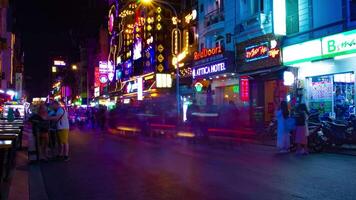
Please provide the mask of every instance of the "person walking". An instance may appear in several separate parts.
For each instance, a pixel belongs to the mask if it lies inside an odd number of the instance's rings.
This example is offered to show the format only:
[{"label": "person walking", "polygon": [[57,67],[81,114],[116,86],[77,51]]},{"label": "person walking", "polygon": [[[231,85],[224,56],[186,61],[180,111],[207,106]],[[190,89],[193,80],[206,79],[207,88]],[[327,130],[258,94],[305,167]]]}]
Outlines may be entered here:
[{"label": "person walking", "polygon": [[65,108],[60,105],[58,101],[54,101],[52,105],[56,115],[48,118],[57,122],[57,127],[58,133],[57,131],[59,146],[59,157],[65,161],[69,161],[69,126],[68,113],[65,109]]},{"label": "person walking", "polygon": [[289,133],[287,129],[287,125],[286,122],[289,116],[289,113],[288,106],[286,101],[281,101],[279,108],[276,112],[277,124],[277,147],[280,153],[285,153],[289,152],[290,144],[290,138]]},{"label": "person walking", "polygon": [[308,142],[308,138],[307,138],[309,134],[308,131],[307,122],[307,118],[309,114],[306,104],[302,103],[297,106],[295,114],[296,120],[296,129],[295,142],[297,146],[297,149],[296,154],[299,155],[307,155],[308,153],[308,148],[307,146]]}]

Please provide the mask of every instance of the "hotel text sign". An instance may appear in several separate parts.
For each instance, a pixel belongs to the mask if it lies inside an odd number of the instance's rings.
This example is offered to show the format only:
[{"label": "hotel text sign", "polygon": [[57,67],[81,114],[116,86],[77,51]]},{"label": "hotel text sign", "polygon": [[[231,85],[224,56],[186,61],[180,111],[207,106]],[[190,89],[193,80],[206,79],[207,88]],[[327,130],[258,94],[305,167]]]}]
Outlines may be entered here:
[{"label": "hotel text sign", "polygon": [[225,62],[221,62],[217,63],[208,65],[204,65],[199,67],[194,68],[193,71],[193,78],[203,76],[212,74],[221,72],[226,71],[226,69]]}]

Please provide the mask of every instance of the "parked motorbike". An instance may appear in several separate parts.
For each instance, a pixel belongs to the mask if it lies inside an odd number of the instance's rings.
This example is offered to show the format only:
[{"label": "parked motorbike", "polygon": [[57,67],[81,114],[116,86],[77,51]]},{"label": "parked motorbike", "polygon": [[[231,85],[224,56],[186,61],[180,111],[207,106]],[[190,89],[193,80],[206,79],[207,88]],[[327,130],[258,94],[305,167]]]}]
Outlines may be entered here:
[{"label": "parked motorbike", "polygon": [[[308,149],[313,151],[314,152],[318,153],[322,152],[325,146],[325,139],[321,130],[322,126],[322,123],[308,122],[308,129],[309,133],[308,138]],[[296,145],[294,141],[295,139],[295,135],[293,134],[291,134],[291,144],[290,151],[296,151],[297,146]]]},{"label": "parked motorbike", "polygon": [[326,138],[326,145],[334,147],[334,146],[338,147],[343,145],[344,144],[356,144],[356,120],[354,116],[350,116],[350,118],[346,120],[342,121],[339,121],[330,119],[328,120],[323,122],[322,131],[324,135]]}]

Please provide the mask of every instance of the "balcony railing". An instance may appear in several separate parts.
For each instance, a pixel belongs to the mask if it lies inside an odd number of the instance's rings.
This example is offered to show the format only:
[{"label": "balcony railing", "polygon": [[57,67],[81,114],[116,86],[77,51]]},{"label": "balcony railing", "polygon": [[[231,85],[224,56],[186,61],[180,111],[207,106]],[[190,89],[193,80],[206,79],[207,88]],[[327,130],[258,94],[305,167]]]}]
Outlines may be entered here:
[{"label": "balcony railing", "polygon": [[214,10],[208,13],[205,17],[205,27],[207,27],[214,24],[218,23],[222,21],[224,21],[225,17],[224,19],[224,10],[221,8]]}]

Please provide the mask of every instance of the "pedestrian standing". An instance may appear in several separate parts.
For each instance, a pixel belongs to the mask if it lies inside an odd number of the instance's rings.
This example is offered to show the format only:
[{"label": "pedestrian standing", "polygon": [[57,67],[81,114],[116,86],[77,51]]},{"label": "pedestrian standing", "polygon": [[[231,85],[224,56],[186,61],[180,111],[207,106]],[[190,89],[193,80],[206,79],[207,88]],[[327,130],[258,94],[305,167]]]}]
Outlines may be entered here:
[{"label": "pedestrian standing", "polygon": [[309,132],[308,134],[307,119],[309,114],[306,104],[302,103],[297,106],[295,115],[296,119],[296,129],[295,142],[297,146],[297,149],[296,154],[299,155],[307,155],[308,153],[308,146],[307,148],[308,140],[307,136],[308,138]]},{"label": "pedestrian standing", "polygon": [[[59,157],[59,148],[57,130],[57,121],[51,120],[50,119],[49,130],[49,145],[51,157],[51,159],[56,159],[56,157]],[[50,109],[48,113],[48,116],[51,117],[56,116],[56,111],[52,108],[54,107],[50,107]]]},{"label": "pedestrian standing", "polygon": [[49,129],[48,112],[47,107],[45,104],[41,104],[39,107],[39,109],[38,114],[40,118],[39,119],[39,156],[41,161],[47,161],[48,159],[48,152],[49,134],[48,136]]},{"label": "pedestrian standing", "polygon": [[277,122],[277,147],[280,153],[285,153],[289,152],[290,144],[290,138],[289,133],[287,129],[287,125],[286,122],[289,116],[289,112],[287,102],[285,101],[281,101],[279,108],[276,112]]},{"label": "pedestrian standing", "polygon": [[65,161],[69,161],[69,126],[68,113],[65,108],[60,105],[59,102],[55,101],[53,103],[53,108],[56,112],[55,116],[49,118],[57,122],[57,127],[58,133],[57,131],[59,143],[59,157]]}]

